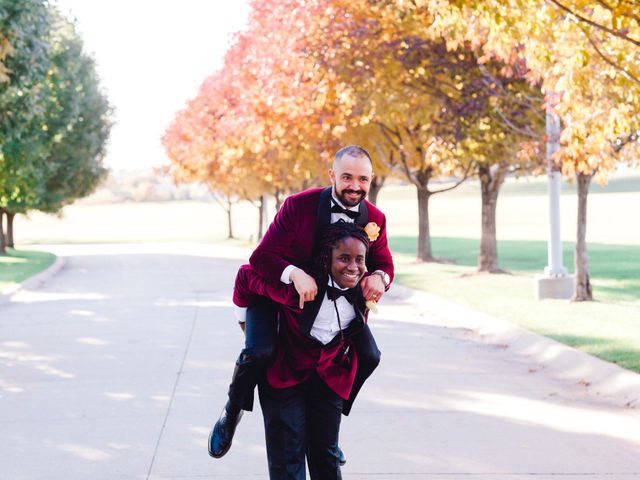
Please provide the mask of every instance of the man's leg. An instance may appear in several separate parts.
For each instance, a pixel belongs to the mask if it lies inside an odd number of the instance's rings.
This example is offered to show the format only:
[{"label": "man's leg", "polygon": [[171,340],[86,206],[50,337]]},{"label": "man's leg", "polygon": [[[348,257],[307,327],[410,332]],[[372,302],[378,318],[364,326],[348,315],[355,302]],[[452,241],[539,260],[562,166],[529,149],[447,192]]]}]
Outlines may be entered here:
[{"label": "man's leg", "polygon": [[270,300],[261,298],[257,304],[248,308],[246,317],[245,334],[245,347],[241,352],[237,360],[232,381],[229,387],[229,401],[227,405],[234,411],[244,410],[252,411],[254,390],[259,381],[263,378],[266,368],[274,356],[276,346],[278,322],[277,323],[278,309],[276,304]]},{"label": "man's leg", "polygon": [[354,346],[355,346],[358,358],[358,365],[354,382],[349,398],[344,404],[342,414],[349,415],[354,401],[364,383],[377,367],[380,363],[381,353],[367,324],[363,330],[353,337]]},{"label": "man's leg", "polygon": [[237,360],[229,390],[227,403],[209,438],[209,454],[216,459],[225,455],[229,449],[238,423],[242,415],[242,410],[252,411],[253,405],[253,392],[258,381],[263,378],[266,367],[272,358],[275,351],[277,332],[277,304],[265,299],[247,309],[245,332],[245,347],[241,352]]},{"label": "man's leg", "polygon": [[307,429],[307,458],[311,480],[341,480],[340,464],[338,450],[338,440],[343,400],[324,383],[318,376],[314,375],[307,383],[306,401]]},{"label": "man's leg", "polygon": [[299,386],[283,389],[275,389],[269,386],[266,382],[262,382],[259,387],[260,401],[263,413],[270,480],[305,480],[305,475],[306,415],[304,387]]}]

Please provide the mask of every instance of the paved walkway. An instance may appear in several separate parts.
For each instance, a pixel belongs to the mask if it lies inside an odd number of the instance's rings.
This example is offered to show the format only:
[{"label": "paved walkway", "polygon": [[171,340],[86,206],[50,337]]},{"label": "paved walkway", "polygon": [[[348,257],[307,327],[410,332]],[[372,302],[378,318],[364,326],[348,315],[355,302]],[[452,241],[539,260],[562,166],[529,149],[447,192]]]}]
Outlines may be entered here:
[{"label": "paved walkway", "polygon": [[[266,479],[266,460],[260,411],[244,416],[231,452],[221,460],[212,460],[206,453],[207,435],[223,403],[234,362],[244,339],[231,314],[230,291],[235,270],[247,253],[209,246],[165,245],[57,246],[58,253],[65,256],[65,268],[38,290],[19,292],[0,307],[0,479],[94,480],[141,479]],[[363,391],[353,413],[343,421],[341,443],[349,459],[342,472],[345,479],[433,479],[458,480],[619,479],[640,478],[640,413],[592,394],[581,384],[557,379],[534,362],[504,346],[479,342],[441,309],[430,314],[429,305],[408,305],[400,298],[387,297],[385,308],[370,321],[384,356],[382,364]]]}]

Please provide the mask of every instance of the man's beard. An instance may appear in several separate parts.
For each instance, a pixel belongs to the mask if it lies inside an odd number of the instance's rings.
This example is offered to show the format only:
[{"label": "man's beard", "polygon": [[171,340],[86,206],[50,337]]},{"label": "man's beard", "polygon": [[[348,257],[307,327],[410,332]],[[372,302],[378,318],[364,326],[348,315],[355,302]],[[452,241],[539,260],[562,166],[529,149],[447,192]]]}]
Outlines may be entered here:
[{"label": "man's beard", "polygon": [[[367,194],[362,190],[356,190],[346,189],[339,193],[337,190],[335,183],[334,184],[334,190],[336,193],[336,198],[346,207],[354,207],[358,205],[363,201]],[[346,195],[350,193],[360,194],[359,200],[354,201],[348,200]]]}]

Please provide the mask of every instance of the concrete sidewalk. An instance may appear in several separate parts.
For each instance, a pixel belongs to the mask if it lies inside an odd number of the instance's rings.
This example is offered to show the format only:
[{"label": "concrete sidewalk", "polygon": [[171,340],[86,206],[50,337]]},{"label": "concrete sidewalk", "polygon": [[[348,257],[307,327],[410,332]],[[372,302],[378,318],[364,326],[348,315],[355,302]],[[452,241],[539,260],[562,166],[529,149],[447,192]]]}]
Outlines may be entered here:
[{"label": "concrete sidewalk", "polygon": [[[65,257],[65,268],[37,290],[19,290],[0,309],[0,480],[39,479],[267,479],[267,469],[260,410],[244,416],[231,452],[221,460],[210,459],[206,450],[207,435],[223,404],[233,365],[243,339],[231,313],[231,287],[236,268],[246,260],[246,252],[212,246],[167,244],[163,245],[105,245],[57,247],[57,253]],[[487,326],[476,318],[450,304],[399,289],[383,301],[380,313],[370,320],[383,355],[383,363],[363,390],[351,416],[343,419],[341,443],[349,459],[343,470],[344,479],[617,479],[640,478],[640,413],[620,403],[634,403],[633,375],[624,378],[625,389],[616,390],[597,372],[599,389],[587,386],[591,369],[568,371],[574,366],[545,360],[544,346],[517,346],[518,337],[492,344],[480,341],[478,332]]]}]

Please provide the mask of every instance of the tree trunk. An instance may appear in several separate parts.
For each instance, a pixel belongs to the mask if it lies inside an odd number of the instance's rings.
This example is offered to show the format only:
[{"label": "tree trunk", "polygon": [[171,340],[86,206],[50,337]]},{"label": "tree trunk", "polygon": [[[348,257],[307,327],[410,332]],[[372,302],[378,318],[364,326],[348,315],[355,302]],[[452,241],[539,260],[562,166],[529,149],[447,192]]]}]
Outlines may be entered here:
[{"label": "tree trunk", "polygon": [[417,190],[418,204],[418,215],[419,217],[418,232],[417,259],[424,261],[434,261],[430,237],[429,216],[428,206],[431,193],[426,187],[420,187],[416,186]]},{"label": "tree trunk", "polygon": [[15,248],[14,237],[14,229],[13,227],[14,223],[15,213],[6,212],[7,224],[7,246],[11,248]]},{"label": "tree trunk", "polygon": [[374,176],[370,186],[369,192],[367,198],[372,204],[377,205],[377,198],[380,191],[383,186],[387,176]]},{"label": "tree trunk", "polygon": [[276,212],[279,211],[280,208],[283,202],[283,196],[282,192],[278,189],[275,193],[275,206]]},{"label": "tree trunk", "polygon": [[0,208],[0,255],[6,255],[6,243],[4,229],[4,222],[5,210],[4,208]]},{"label": "tree trunk", "polygon": [[234,239],[233,231],[232,218],[232,205],[231,201],[227,198],[227,205],[226,209],[228,225],[228,239]]},{"label": "tree trunk", "polygon": [[259,211],[258,234],[258,240],[262,239],[264,232],[264,228],[266,213],[267,203],[266,198],[266,194],[261,195],[258,209]]},{"label": "tree trunk", "polygon": [[578,205],[577,236],[574,257],[575,280],[572,301],[589,301],[593,300],[592,289],[590,282],[586,241],[587,205],[587,198],[589,186],[593,174],[588,175],[579,173],[577,174],[578,194]]},{"label": "tree trunk", "polygon": [[504,271],[499,268],[498,261],[496,227],[496,214],[497,202],[499,191],[503,183],[507,172],[507,168],[498,164],[493,165],[479,165],[478,170],[481,186],[482,212],[480,248],[478,258],[478,272],[501,273]]}]

